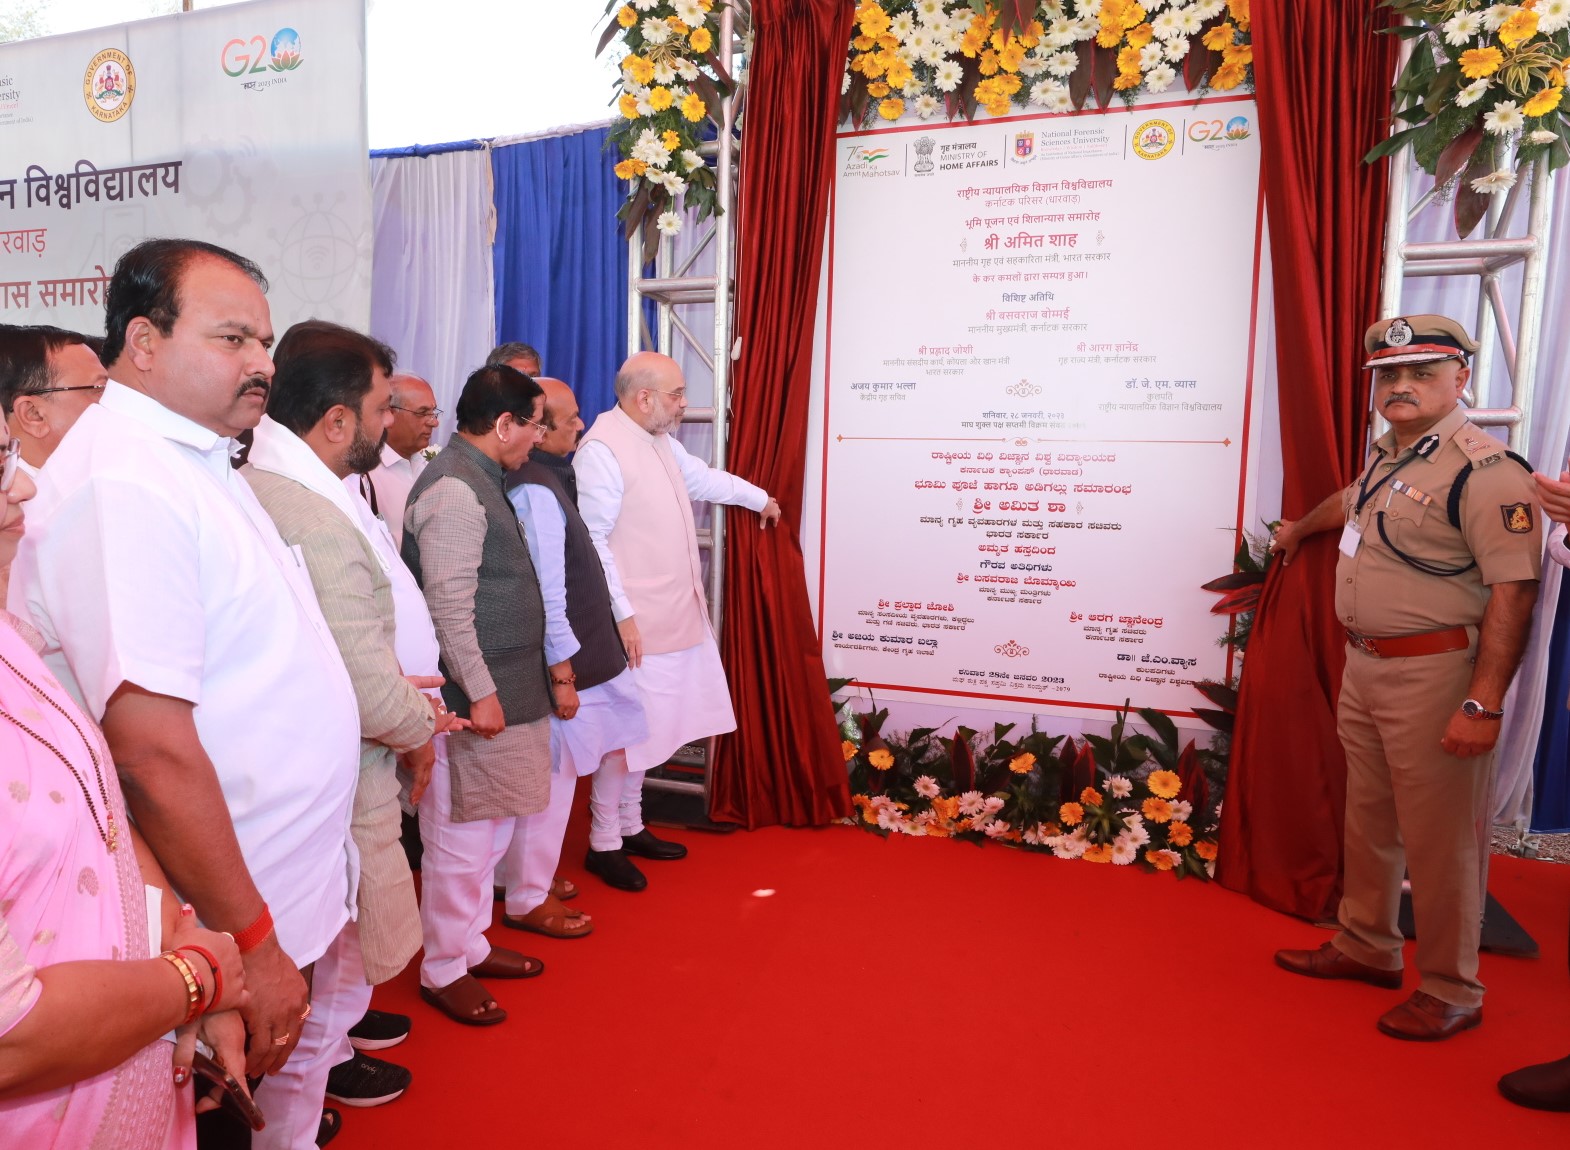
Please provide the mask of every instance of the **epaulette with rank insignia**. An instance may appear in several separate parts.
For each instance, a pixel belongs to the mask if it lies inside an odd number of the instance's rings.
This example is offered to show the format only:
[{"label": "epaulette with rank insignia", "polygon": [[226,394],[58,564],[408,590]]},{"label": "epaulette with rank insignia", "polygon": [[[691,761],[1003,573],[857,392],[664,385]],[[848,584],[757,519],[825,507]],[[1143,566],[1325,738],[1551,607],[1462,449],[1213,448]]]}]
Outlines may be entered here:
[{"label": "epaulette with rank insignia", "polygon": [[1454,440],[1471,462],[1471,467],[1460,471],[1452,484],[1447,501],[1447,516],[1451,526],[1460,529],[1460,500],[1465,483],[1473,471],[1495,463],[1508,457],[1529,472],[1533,471],[1532,465],[1523,457],[1508,449],[1503,442],[1469,423],[1455,433]]}]

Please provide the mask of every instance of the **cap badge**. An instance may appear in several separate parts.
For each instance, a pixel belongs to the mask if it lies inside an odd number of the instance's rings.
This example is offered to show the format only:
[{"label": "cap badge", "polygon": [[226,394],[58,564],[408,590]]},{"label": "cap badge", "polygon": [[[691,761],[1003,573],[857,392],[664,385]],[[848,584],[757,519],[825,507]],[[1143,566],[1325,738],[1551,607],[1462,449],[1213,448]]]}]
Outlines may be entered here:
[{"label": "cap badge", "polygon": [[1404,347],[1413,341],[1414,331],[1404,319],[1398,318],[1392,321],[1384,333],[1384,342],[1391,347]]}]

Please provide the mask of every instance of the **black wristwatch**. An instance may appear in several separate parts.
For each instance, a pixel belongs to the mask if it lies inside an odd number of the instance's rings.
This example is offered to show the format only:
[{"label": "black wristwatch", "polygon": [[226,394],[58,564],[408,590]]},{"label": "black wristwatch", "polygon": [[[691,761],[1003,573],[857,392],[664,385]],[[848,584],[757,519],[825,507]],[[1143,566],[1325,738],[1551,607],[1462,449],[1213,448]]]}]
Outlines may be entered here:
[{"label": "black wristwatch", "polygon": [[1503,711],[1492,711],[1485,708],[1481,703],[1476,700],[1468,698],[1462,704],[1460,708],[1462,714],[1471,719],[1501,720],[1504,715]]}]

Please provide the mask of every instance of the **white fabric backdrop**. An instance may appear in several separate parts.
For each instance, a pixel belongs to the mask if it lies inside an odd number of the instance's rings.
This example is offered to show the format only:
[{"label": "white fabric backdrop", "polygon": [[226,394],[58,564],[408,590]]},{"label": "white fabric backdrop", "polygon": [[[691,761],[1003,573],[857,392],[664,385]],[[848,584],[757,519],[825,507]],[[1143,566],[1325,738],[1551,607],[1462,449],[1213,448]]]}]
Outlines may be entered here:
[{"label": "white fabric backdrop", "polygon": [[[1545,707],[1564,706],[1564,700],[1544,698],[1549,647],[1563,568],[1545,556],[1540,594],[1532,638],[1506,705],[1508,715],[1502,736],[1495,801],[1495,823],[1527,828],[1532,806],[1532,771]],[[1570,307],[1570,266],[1553,258],[1554,246],[1570,233],[1570,178],[1562,172],[1555,181],[1538,375],[1531,407],[1525,455],[1539,471],[1555,476],[1564,468],[1570,431],[1570,392],[1562,378],[1563,365],[1570,361],[1570,327],[1557,321]],[[1479,281],[1474,276],[1407,280],[1403,292],[1403,311],[1448,314],[1475,332]],[[1429,206],[1413,221],[1409,238],[1414,242],[1455,238],[1450,203]],[[1479,388],[1479,404],[1505,407],[1510,401],[1509,378],[1498,350],[1493,378]],[[1521,270],[1518,266],[1502,277],[1502,286],[1513,320],[1519,301]],[[1522,189],[1507,236],[1524,234],[1527,209],[1527,189]],[[1432,177],[1413,170],[1417,188],[1431,187]],[[1482,227],[1469,238],[1481,238]]]},{"label": "white fabric backdrop", "polygon": [[454,428],[453,408],[467,374],[482,364],[494,344],[494,279],[492,256],[495,222],[489,147],[420,157],[380,157],[371,159],[375,267],[371,304],[371,333],[393,347],[398,355],[398,370],[428,379],[445,414],[433,442],[444,442]]}]

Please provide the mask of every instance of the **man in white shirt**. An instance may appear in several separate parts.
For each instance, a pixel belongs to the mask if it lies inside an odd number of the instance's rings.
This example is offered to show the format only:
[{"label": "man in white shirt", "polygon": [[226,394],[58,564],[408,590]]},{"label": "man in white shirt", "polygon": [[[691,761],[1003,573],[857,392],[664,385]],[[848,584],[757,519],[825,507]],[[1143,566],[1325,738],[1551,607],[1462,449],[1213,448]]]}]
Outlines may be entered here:
[{"label": "man in white shirt", "polygon": [[209,927],[233,933],[247,967],[248,1074],[269,1075],[256,1092],[268,1124],[252,1143],[263,1150],[314,1146],[322,1116],[327,1036],[310,1010],[306,969],[328,952],[354,913],[358,861],[349,828],[358,765],[359,725],[353,688],[298,553],[287,548],[245,481],[229,465],[235,435],[260,421],[270,385],[272,329],[260,269],[235,253],[194,240],[151,240],[121,256],[108,288],[105,350],[112,382],[51,457],[30,510],[29,530],[13,570],[10,606],[44,632],[52,670],[102,725],[138,827],[175,887]]},{"label": "man in white shirt", "polygon": [[87,407],[98,400],[109,378],[84,334],[44,325],[26,326],[0,324],[0,403],[11,434],[21,442],[21,468],[36,480],[40,468]]},{"label": "man in white shirt", "polygon": [[651,737],[626,749],[626,775],[618,797],[610,779],[595,788],[587,869],[622,889],[642,889],[624,884],[626,853],[653,859],[681,859],[687,848],[657,838],[642,824],[641,793],[644,774],[691,740],[734,730],[735,721],[723,667],[709,619],[690,499],[744,506],[760,513],[765,527],[778,521],[782,511],[764,490],[691,457],[673,437],[686,406],[685,382],[679,365],[667,356],[643,351],[625,361],[614,382],[618,406],[600,415],[579,446],[573,462],[578,481],[579,508],[601,558],[623,644],[645,702]]},{"label": "man in white shirt", "polygon": [[427,462],[424,454],[443,414],[437,405],[432,388],[425,380],[411,374],[398,374],[391,377],[393,419],[381,448],[380,464],[365,477],[374,498],[374,509],[386,522],[396,544],[401,546],[405,511],[410,489]]}]

